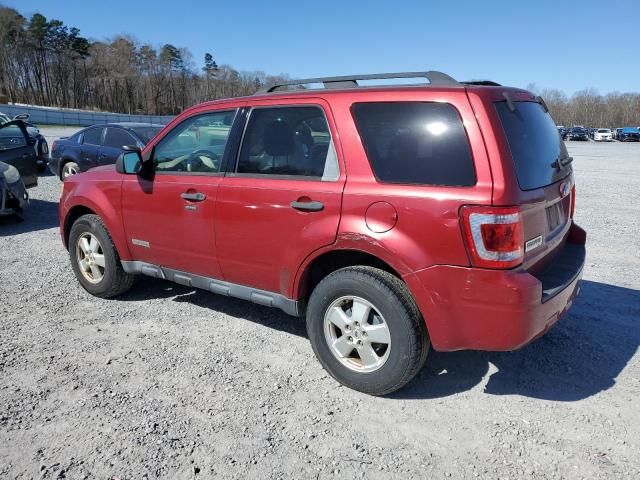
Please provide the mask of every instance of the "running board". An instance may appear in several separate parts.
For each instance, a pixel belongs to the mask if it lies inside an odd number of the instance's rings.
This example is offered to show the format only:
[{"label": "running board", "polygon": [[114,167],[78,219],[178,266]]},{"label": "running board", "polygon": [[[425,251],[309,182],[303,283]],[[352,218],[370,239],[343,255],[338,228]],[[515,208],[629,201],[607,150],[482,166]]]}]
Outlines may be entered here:
[{"label": "running board", "polygon": [[302,316],[302,303],[279,294],[198,275],[184,272],[139,261],[121,261],[123,269],[128,274],[141,274],[152,277],[171,281],[189,287],[193,287],[205,290],[221,295],[247,300],[260,305],[278,308],[291,316]]}]

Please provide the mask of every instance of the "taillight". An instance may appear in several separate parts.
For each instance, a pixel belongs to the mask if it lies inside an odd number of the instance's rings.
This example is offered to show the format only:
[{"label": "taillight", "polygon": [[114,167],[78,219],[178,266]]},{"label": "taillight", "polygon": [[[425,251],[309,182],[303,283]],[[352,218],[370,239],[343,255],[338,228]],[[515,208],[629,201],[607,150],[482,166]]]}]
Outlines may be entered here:
[{"label": "taillight", "polygon": [[576,194],[576,190],[575,183],[572,187],[571,191],[570,202],[570,218],[574,217],[575,208]]},{"label": "taillight", "polygon": [[461,210],[462,222],[468,248],[473,266],[487,268],[505,269],[514,267],[521,264],[524,256],[524,239],[521,213],[519,207],[464,206]]}]

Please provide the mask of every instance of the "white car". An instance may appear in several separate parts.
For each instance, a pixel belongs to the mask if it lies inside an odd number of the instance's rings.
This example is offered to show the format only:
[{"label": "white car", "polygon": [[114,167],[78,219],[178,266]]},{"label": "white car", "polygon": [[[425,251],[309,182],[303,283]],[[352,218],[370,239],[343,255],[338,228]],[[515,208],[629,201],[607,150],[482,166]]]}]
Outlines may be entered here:
[{"label": "white car", "polygon": [[607,141],[609,142],[613,140],[612,130],[608,129],[597,129],[595,133],[594,134],[594,141]]}]

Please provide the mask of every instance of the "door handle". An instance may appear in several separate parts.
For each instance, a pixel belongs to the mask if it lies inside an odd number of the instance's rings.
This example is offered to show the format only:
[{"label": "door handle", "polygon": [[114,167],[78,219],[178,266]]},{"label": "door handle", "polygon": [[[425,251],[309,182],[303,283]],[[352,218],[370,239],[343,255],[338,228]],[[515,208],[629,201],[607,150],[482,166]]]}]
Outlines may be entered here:
[{"label": "door handle", "polygon": [[191,193],[187,192],[181,193],[181,197],[185,200],[193,202],[200,202],[205,200],[206,199],[206,195],[200,192]]},{"label": "door handle", "polygon": [[304,211],[317,212],[323,210],[324,206],[322,202],[316,201],[294,201],[290,203],[291,207],[297,210]]}]

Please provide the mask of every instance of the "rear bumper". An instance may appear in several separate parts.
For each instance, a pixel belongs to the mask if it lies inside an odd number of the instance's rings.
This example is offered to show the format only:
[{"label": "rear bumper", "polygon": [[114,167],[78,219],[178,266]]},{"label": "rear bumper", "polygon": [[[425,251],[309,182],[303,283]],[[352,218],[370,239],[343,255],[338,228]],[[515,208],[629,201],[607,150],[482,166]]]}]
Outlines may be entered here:
[{"label": "rear bumper", "polygon": [[573,225],[569,235],[570,240],[546,269],[535,276],[524,270],[490,270],[452,266],[434,266],[407,276],[406,280],[413,291],[420,309],[425,319],[433,347],[439,351],[449,351],[465,349],[500,351],[517,349],[542,335],[568,311],[578,293],[585,258],[584,231]]}]

